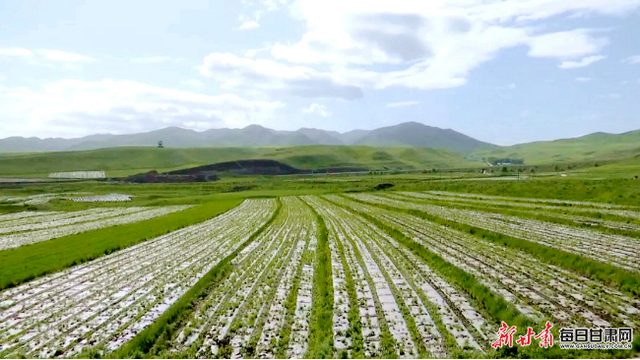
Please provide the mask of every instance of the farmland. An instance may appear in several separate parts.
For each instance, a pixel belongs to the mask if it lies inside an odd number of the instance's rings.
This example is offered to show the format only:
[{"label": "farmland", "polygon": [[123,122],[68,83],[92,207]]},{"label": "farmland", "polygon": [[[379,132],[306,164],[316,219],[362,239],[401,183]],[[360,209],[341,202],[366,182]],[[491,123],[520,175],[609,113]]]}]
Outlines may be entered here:
[{"label": "farmland", "polygon": [[[604,203],[576,198],[572,200],[453,192],[434,184],[433,190],[418,190],[411,185],[400,191],[336,193],[310,190],[251,193],[203,198],[226,206],[212,212],[206,204],[190,207],[188,198],[167,199],[164,206],[137,206],[156,203],[133,187],[121,190],[134,194],[130,202],[74,203],[73,198],[101,199],[99,195],[77,195],[36,205],[37,210],[0,214],[0,238],[33,239],[33,244],[10,242],[21,246],[0,251],[6,260],[0,270],[14,283],[0,291],[0,357],[61,357],[78,356],[139,357],[256,357],[261,358],[306,357],[470,357],[503,356],[491,346],[502,321],[517,326],[520,336],[528,325],[538,331],[549,320],[557,337],[559,327],[628,327],[640,332],[640,235],[640,208],[622,203]],[[77,241],[88,245],[104,231],[106,238],[132,239],[109,251],[97,252],[89,247],[62,263],[58,255],[40,254],[32,263],[51,263],[43,269],[20,270],[20,256]],[[159,219],[182,219],[182,224],[140,237],[141,224],[152,224],[154,217],[137,218],[155,210]],[[561,357],[578,356],[581,352],[533,347],[519,349],[527,356]],[[90,189],[70,185],[60,194],[77,193]],[[622,350],[614,356],[630,357],[634,350]],[[129,220],[125,225],[108,223],[120,218]],[[589,356],[610,357],[604,352],[589,352]],[[93,223],[106,223],[107,227],[90,228]]]},{"label": "farmland", "polygon": [[141,221],[187,209],[190,206],[170,206],[157,208],[139,207],[117,208],[113,209],[104,208],[73,212],[24,212],[0,216],[0,250],[18,247],[69,235],[102,228]]}]

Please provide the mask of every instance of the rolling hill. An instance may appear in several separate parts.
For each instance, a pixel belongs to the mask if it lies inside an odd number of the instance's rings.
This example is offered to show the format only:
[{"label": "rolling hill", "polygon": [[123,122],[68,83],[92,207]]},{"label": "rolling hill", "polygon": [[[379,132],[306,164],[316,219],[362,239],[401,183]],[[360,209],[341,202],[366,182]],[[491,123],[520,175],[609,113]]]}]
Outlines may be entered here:
[{"label": "rolling hill", "polygon": [[140,146],[155,146],[159,140],[163,141],[165,147],[176,148],[211,147],[254,147],[320,145],[364,145],[380,147],[427,147],[462,152],[466,152],[490,145],[449,129],[441,129],[414,122],[371,130],[355,130],[344,133],[316,129],[304,128],[294,131],[277,131],[257,125],[251,125],[241,129],[212,129],[201,132],[175,127],[171,127],[144,133],[121,135],[94,135],[72,139],[51,138],[47,139],[13,137],[0,140],[0,152],[15,151],[19,152],[87,150],[104,148]]},{"label": "rolling hill", "polygon": [[296,168],[310,170],[331,168],[408,170],[417,169],[474,167],[481,166],[481,163],[467,161],[462,154],[449,151],[426,148],[378,148],[363,146],[303,146],[239,148],[232,147],[212,148],[168,148],[160,149],[152,147],[125,147],[80,151],[46,152],[5,156],[0,158],[0,177],[25,176],[46,176],[49,172],[88,170],[98,169],[106,171],[108,176],[124,176],[152,170],[168,171],[236,160],[263,159],[275,160]]},{"label": "rolling hill", "polygon": [[572,139],[563,139],[552,141],[545,141],[522,144],[506,147],[497,146],[473,151],[472,156],[485,159],[498,158],[514,158],[523,159],[525,164],[535,165],[540,164],[553,164],[605,160],[636,157],[640,156],[640,130],[620,134],[596,133]]}]

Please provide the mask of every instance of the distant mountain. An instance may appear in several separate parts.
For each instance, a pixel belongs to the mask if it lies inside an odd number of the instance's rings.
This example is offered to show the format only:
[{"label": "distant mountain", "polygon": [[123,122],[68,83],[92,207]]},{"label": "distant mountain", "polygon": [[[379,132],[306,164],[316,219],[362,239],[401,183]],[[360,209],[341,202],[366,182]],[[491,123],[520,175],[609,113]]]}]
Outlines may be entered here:
[{"label": "distant mountain", "polygon": [[144,133],[121,135],[109,135],[101,134],[72,139],[50,138],[46,139],[13,137],[0,140],[0,151],[20,151],[18,152],[85,150],[130,146],[156,146],[158,141],[162,140],[165,147],[179,148],[196,147],[255,147],[321,145],[366,145],[378,147],[398,146],[403,147],[424,147],[444,149],[460,152],[468,152],[491,144],[485,143],[449,129],[441,129],[414,122],[410,122],[394,126],[381,128],[374,130],[355,130],[344,133],[307,128],[302,128],[295,131],[279,131],[256,125],[251,125],[241,129],[212,129],[201,132],[175,127],[171,127]]},{"label": "distant mountain", "polygon": [[398,125],[376,129],[371,131],[355,142],[355,144],[362,145],[394,147],[395,146],[423,147],[447,149],[460,152],[468,152],[491,144],[483,142],[449,129],[443,129],[427,126],[423,124],[415,122],[406,122]]},{"label": "distant mountain", "polygon": [[310,128],[302,128],[296,131],[304,135],[313,141],[317,144],[322,145],[341,145],[346,144],[342,134],[338,132],[334,131],[328,131]]}]

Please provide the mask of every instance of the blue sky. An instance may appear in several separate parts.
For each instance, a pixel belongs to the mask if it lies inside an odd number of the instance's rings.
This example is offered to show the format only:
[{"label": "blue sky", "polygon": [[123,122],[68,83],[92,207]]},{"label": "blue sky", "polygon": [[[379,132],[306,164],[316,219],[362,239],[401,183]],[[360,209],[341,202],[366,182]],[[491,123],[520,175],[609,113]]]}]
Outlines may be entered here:
[{"label": "blue sky", "polygon": [[0,136],[74,137],[98,133],[132,133],[172,126],[201,130],[257,124],[286,131],[306,127],[334,130],[370,129],[410,121],[456,130],[479,139],[503,145],[578,136],[599,131],[619,133],[640,128],[640,0],[432,0],[357,1],[331,0],[228,0],[224,1],[0,1]]}]

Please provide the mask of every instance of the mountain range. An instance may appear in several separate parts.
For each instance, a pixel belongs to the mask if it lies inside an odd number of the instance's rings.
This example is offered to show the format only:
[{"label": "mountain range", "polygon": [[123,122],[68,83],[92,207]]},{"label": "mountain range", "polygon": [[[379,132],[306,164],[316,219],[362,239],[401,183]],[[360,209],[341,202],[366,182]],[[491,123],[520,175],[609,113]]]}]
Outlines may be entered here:
[{"label": "mountain range", "polygon": [[256,147],[318,145],[364,145],[380,147],[424,147],[449,150],[466,153],[482,148],[491,148],[495,145],[480,141],[450,129],[443,129],[414,122],[405,122],[397,125],[370,130],[354,130],[343,133],[310,128],[304,128],[294,131],[279,131],[256,125],[252,125],[239,129],[213,129],[200,132],[176,127],[171,127],[144,133],[120,135],[100,134],[71,139],[55,138],[42,139],[38,138],[11,137],[0,140],[0,151],[14,152],[87,150],[128,146],[157,146],[157,142],[161,140],[165,147],[177,148],[200,147]]}]

